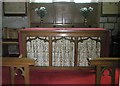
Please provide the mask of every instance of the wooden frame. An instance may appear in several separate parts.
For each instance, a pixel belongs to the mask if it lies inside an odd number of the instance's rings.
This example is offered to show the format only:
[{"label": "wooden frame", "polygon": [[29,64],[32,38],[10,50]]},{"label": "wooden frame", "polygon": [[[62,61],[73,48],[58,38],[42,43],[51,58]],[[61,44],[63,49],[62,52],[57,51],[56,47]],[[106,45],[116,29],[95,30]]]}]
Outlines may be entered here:
[{"label": "wooden frame", "polygon": [[5,16],[26,16],[27,14],[27,3],[25,2],[5,2],[3,3],[3,7],[4,11],[3,9],[4,15]]},{"label": "wooden frame", "polygon": [[120,6],[119,7],[120,3],[120,2],[103,2],[105,3],[101,3],[101,12],[102,16],[120,16],[120,8],[119,10]]}]

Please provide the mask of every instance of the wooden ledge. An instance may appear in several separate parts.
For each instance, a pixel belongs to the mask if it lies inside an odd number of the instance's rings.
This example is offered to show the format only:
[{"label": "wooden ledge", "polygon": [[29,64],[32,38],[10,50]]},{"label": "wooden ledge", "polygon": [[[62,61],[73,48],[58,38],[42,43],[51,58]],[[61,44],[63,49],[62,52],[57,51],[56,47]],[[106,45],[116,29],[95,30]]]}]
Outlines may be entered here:
[{"label": "wooden ledge", "polygon": [[104,65],[108,66],[112,65],[113,66],[119,66],[120,61],[120,57],[100,57],[102,58],[89,59],[89,64],[92,65],[96,65],[94,66],[99,65],[104,66],[102,65],[106,66]]},{"label": "wooden ledge", "polygon": [[106,60],[112,61],[116,61],[120,60],[120,57],[99,57],[101,58],[96,58],[91,60],[103,60],[108,61]]},{"label": "wooden ledge", "polygon": [[14,66],[27,65],[34,65],[35,64],[35,60],[33,59],[27,58],[23,57],[25,58],[21,58],[9,57],[3,57],[1,58],[0,59],[0,64],[3,66]]}]

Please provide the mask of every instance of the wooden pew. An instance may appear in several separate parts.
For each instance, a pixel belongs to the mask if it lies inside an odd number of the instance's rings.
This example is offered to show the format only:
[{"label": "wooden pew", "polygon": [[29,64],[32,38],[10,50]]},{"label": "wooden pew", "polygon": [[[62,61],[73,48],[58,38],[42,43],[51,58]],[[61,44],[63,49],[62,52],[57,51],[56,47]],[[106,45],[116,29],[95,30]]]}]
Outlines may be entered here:
[{"label": "wooden pew", "polygon": [[15,79],[14,78],[17,73],[15,72],[18,70],[19,70],[23,73],[21,74],[24,78],[25,84],[29,84],[29,67],[30,65],[34,65],[35,63],[36,62],[32,59],[28,58],[22,58],[8,57],[1,57],[0,60],[0,65],[2,66],[6,66],[10,68],[11,76],[11,84],[15,84]]},{"label": "wooden pew", "polygon": [[108,70],[109,72],[109,76],[111,76],[111,84],[114,85],[115,85],[115,71],[117,66],[118,68],[120,61],[120,57],[104,57],[102,58],[88,59],[89,60],[89,64],[92,66],[93,66],[97,67],[95,68],[96,72],[96,85],[100,85],[101,77],[105,74],[103,74],[105,70]]}]

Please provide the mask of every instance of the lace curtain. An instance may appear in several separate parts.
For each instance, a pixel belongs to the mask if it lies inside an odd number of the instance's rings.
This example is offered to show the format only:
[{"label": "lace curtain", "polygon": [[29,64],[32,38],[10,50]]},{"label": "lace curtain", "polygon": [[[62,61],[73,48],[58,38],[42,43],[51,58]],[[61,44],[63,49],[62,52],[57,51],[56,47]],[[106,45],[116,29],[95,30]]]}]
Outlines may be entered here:
[{"label": "lace curtain", "polygon": [[76,65],[81,66],[88,66],[88,63],[87,58],[91,58],[92,59],[98,57],[100,57],[100,51],[101,47],[100,42],[100,37],[79,37],[78,40],[79,40],[78,47],[78,64]]},{"label": "lace curtain", "polygon": [[[75,64],[74,65],[75,59],[75,37],[52,37],[52,66],[74,66]],[[30,58],[34,58],[36,61],[36,66],[49,66],[49,37],[27,37],[27,57]],[[78,51],[77,62],[77,66],[87,66],[88,64],[87,58],[91,58],[91,59],[93,58],[100,57],[100,52],[101,46],[100,39],[101,41],[100,37],[77,37],[78,43],[78,48],[77,53]]]},{"label": "lace curtain", "polygon": [[75,43],[74,42],[74,38],[72,37],[53,37],[52,41],[53,40],[52,46],[53,44],[52,57],[52,65],[55,66],[74,66],[74,54],[75,46],[74,48]]},{"label": "lace curtain", "polygon": [[36,66],[49,66],[49,48],[48,37],[27,37],[27,56],[28,58],[32,58],[36,60]]}]

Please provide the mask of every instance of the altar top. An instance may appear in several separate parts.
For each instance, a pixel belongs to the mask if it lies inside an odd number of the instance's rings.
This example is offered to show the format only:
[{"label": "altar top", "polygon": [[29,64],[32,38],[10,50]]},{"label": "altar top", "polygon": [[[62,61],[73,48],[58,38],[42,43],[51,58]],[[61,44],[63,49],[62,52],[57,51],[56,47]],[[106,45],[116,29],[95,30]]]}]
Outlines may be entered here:
[{"label": "altar top", "polygon": [[104,28],[24,28],[26,29],[21,29],[26,31],[29,30],[107,30]]}]

